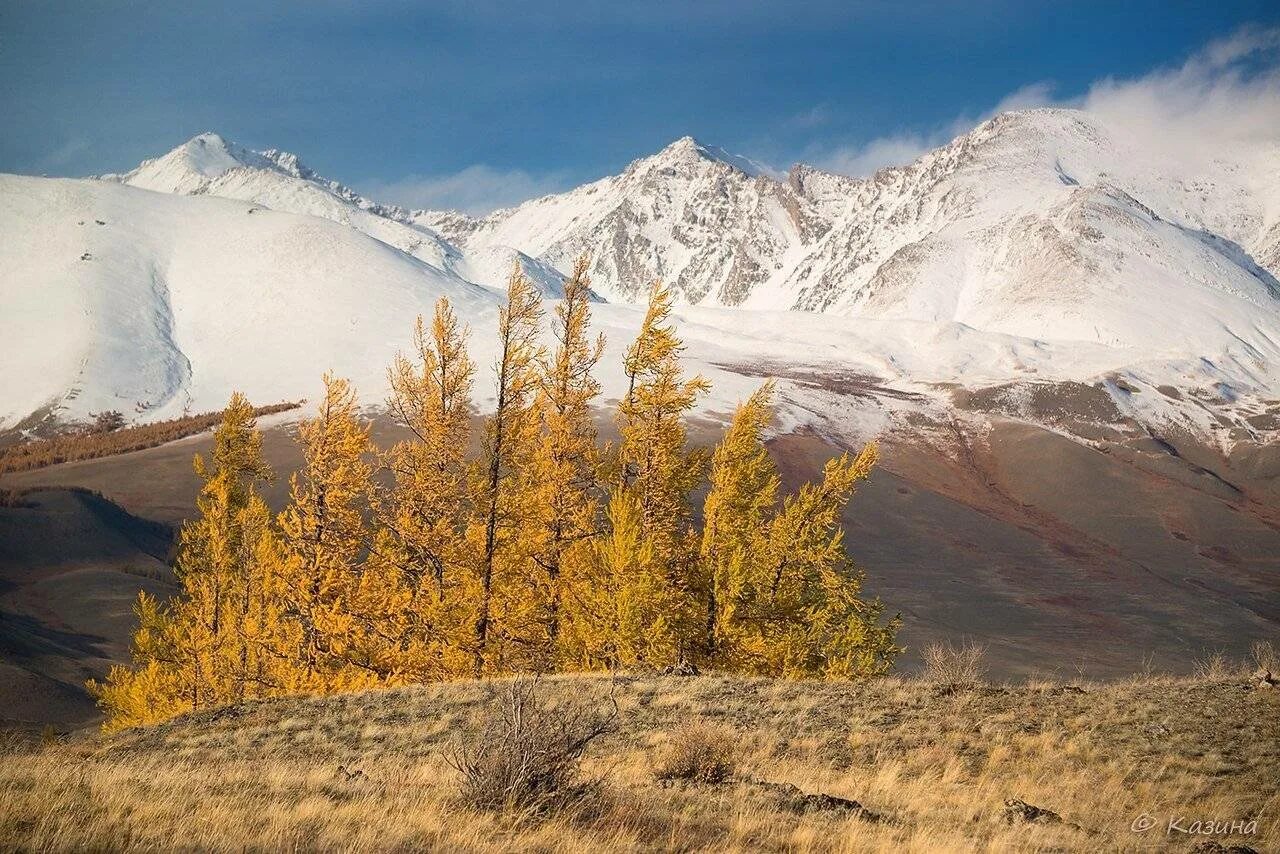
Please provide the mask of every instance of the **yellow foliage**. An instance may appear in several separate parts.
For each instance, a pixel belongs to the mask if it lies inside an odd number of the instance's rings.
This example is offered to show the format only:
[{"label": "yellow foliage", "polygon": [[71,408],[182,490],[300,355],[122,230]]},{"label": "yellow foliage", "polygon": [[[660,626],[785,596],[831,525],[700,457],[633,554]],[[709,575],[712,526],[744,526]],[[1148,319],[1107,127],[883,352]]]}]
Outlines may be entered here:
[{"label": "yellow foliage", "polygon": [[233,394],[215,435],[211,465],[197,455],[193,464],[203,483],[197,502],[199,517],[183,526],[175,570],[182,589],[165,608],[143,592],[135,607],[140,623],[133,640],[134,669],[113,667],[104,686],[91,682],[89,687],[106,713],[109,728],[144,723],[205,706],[260,695],[263,676],[259,628],[263,603],[255,559],[260,539],[270,536],[268,511],[254,485],[272,476],[261,455],[261,437],[255,427],[252,407],[242,394]]},{"label": "yellow foliage", "polygon": [[693,594],[696,552],[689,495],[702,479],[706,468],[706,453],[686,448],[687,432],[685,418],[700,396],[709,391],[709,383],[700,376],[685,380],[679,359],[682,346],[670,323],[672,293],[657,282],[650,291],[649,306],[637,338],[627,352],[624,365],[630,387],[620,406],[620,430],[619,465],[622,489],[632,491],[639,508],[641,535],[648,544],[651,566],[646,569],[646,576],[661,580],[652,608],[643,609],[660,617],[645,628],[654,637],[654,648],[664,650],[661,659],[650,663],[666,663],[690,655],[701,621]]},{"label": "yellow foliage", "polygon": [[461,328],[446,298],[437,301],[429,336],[420,317],[415,328],[416,363],[398,355],[389,375],[392,392],[388,409],[414,434],[412,439],[396,444],[383,457],[383,465],[395,475],[393,485],[379,503],[379,527],[361,581],[361,610],[384,608],[388,614],[380,631],[369,634],[367,655],[375,668],[394,680],[422,681],[460,674],[470,665],[457,651],[467,643],[472,624],[466,595],[471,557],[465,535],[468,516],[467,450],[470,442],[471,392],[475,367],[466,350],[467,330]]},{"label": "yellow foliage", "polygon": [[[328,374],[318,414],[297,428],[304,465],[291,479],[289,505],[274,519],[256,489],[270,475],[248,401],[234,394],[216,434],[211,462],[194,461],[202,483],[195,519],[183,527],[175,569],[182,590],[165,606],[145,594],[139,596],[131,668],[113,667],[104,684],[90,683],[111,729],[144,724],[212,705],[298,692],[331,692],[502,672],[661,666],[692,659],[705,668],[790,677],[856,678],[880,675],[893,664],[898,618],[883,621],[880,602],[861,598],[862,576],[847,555],[840,515],[878,459],[875,444],[827,463],[819,480],[786,497],[764,442],[775,389],[770,380],[740,405],[715,452],[688,447],[687,416],[710,385],[682,372],[670,291],[655,283],[643,323],[622,364],[630,384],[618,410],[620,441],[616,450],[600,447],[593,415],[601,387],[593,376],[605,343],[591,334],[588,260],[580,258],[552,315],[553,349],[542,347],[543,301],[517,265],[499,318],[494,411],[485,419],[480,455],[470,458],[474,365],[467,353],[467,336],[447,300],[438,301],[429,329],[419,317],[414,332],[415,357],[398,355],[389,370],[389,411],[412,435],[379,455],[347,381]],[[690,495],[706,483],[701,529],[696,525]]]},{"label": "yellow foliage", "polygon": [[372,468],[368,460],[373,450],[368,427],[357,416],[355,392],[346,381],[327,373],[325,380],[326,391],[318,416],[299,425],[298,433],[303,452],[303,467],[292,477],[290,502],[279,519],[283,543],[283,614],[292,635],[300,638],[301,648],[294,657],[291,685],[306,690],[326,691],[375,683],[378,673],[359,654],[369,627],[355,609],[363,553],[369,538],[364,514],[368,505]]},{"label": "yellow foliage", "polygon": [[539,342],[542,313],[541,299],[517,262],[508,280],[507,303],[499,312],[499,359],[496,369],[495,410],[485,421],[484,445],[474,484],[475,509],[469,535],[477,554],[475,584],[476,611],[471,642],[472,674],[509,669],[520,664],[525,651],[518,642],[535,618],[532,606],[517,582],[527,568],[529,541],[520,534],[521,523],[530,506],[521,475],[531,461],[538,434],[535,401],[538,384],[537,364],[546,355]]},{"label": "yellow foliage", "polygon": [[761,533],[775,504],[780,484],[778,472],[763,443],[763,434],[771,418],[772,381],[768,381],[738,408],[724,438],[714,451],[704,507],[700,559],[701,564],[700,587],[706,601],[706,618],[701,655],[707,661],[740,663],[741,609],[751,609],[753,564],[759,559]]},{"label": "yellow foliage", "polygon": [[853,567],[845,549],[840,517],[858,482],[867,478],[878,459],[878,447],[872,442],[856,456],[843,455],[826,463],[821,482],[805,484],[797,494],[786,497],[779,511],[762,530],[748,576],[748,601],[740,611],[744,670],[765,675],[843,678],[880,675],[888,671],[898,650],[893,641],[899,622],[896,617],[883,627],[879,622],[883,606],[877,601],[863,601],[859,596],[864,575]]},{"label": "yellow foliage", "polygon": [[530,563],[516,580],[527,600],[531,617],[523,640],[527,668],[537,670],[554,669],[566,663],[560,652],[562,624],[565,618],[565,577],[571,565],[581,566],[589,559],[586,546],[599,530],[600,457],[592,407],[601,390],[592,373],[604,349],[604,337],[591,338],[588,327],[590,320],[590,282],[587,274],[588,258],[578,258],[572,275],[564,282],[564,296],[554,311],[553,332],[558,344],[551,356],[540,361],[535,405],[540,433],[530,460],[521,474],[525,519],[520,525]]}]

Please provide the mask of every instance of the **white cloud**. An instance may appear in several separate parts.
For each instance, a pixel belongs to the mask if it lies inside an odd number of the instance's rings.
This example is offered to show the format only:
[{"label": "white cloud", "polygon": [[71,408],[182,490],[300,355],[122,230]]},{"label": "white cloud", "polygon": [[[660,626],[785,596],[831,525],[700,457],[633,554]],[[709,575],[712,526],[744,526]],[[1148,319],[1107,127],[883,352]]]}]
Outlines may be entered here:
[{"label": "white cloud", "polygon": [[1182,158],[1212,158],[1216,150],[1227,143],[1238,149],[1280,146],[1280,28],[1242,30],[1231,36],[1211,43],[1177,68],[1157,71],[1133,80],[1106,79],[1096,82],[1076,104],[1130,134],[1154,150]]},{"label": "white cloud", "polygon": [[566,175],[559,173],[535,175],[519,169],[503,171],[478,163],[453,174],[428,176],[412,175],[392,182],[364,182],[361,190],[372,198],[412,208],[458,210],[473,215],[483,215],[499,208],[511,206],[528,199],[566,189],[570,183]]},{"label": "white cloud", "polygon": [[[1231,36],[1208,44],[1181,65],[1123,81],[1108,77],[1094,82],[1083,95],[1072,98],[1055,98],[1052,83],[1039,80],[1012,91],[979,115],[965,113],[930,131],[890,133],[861,144],[816,146],[808,150],[804,159],[825,170],[863,177],[887,166],[903,165],[965,133],[991,117],[1005,111],[1046,106],[1076,108],[1095,113],[1114,128],[1128,132],[1155,152],[1163,151],[1178,157],[1213,157],[1215,148],[1225,143],[1264,146],[1280,145],[1280,28],[1242,30]],[[478,215],[572,186],[567,173],[533,174],[519,169],[503,171],[480,163],[450,175],[410,176],[391,182],[368,182],[363,187],[370,197],[415,208],[454,209]],[[829,107],[819,104],[788,117],[783,124],[798,129],[816,129],[830,121]]]},{"label": "white cloud", "polygon": [[1227,38],[1211,42],[1178,67],[1158,70],[1127,81],[1107,77],[1092,84],[1082,97],[1057,99],[1049,82],[1032,83],[1005,96],[989,110],[977,116],[963,115],[927,133],[896,133],[876,138],[862,144],[818,149],[810,154],[816,166],[847,175],[864,176],[886,166],[906,164],[1001,112],[1043,106],[1077,108],[1096,114],[1114,128],[1128,132],[1154,152],[1163,152],[1179,158],[1211,158],[1221,145],[1272,147],[1280,143],[1280,28],[1262,29],[1246,28]]},{"label": "white cloud", "polygon": [[858,177],[869,175],[882,168],[911,162],[922,153],[936,146],[931,138],[916,134],[904,134],[876,138],[862,145],[839,147],[821,154],[815,158],[815,165],[830,172]]}]

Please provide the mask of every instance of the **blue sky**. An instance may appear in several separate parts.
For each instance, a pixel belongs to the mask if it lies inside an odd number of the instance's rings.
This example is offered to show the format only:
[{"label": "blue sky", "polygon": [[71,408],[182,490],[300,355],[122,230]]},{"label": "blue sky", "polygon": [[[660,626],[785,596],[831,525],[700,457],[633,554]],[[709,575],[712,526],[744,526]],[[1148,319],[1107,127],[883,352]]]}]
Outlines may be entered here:
[{"label": "blue sky", "polygon": [[0,171],[76,175],[127,169],[203,130],[215,130],[249,147],[291,149],[318,171],[390,201],[481,210],[604,175],[686,133],[783,168],[799,159],[854,173],[910,157],[1003,106],[1074,102],[1110,79],[1135,80],[1183,65],[1213,41],[1280,25],[1280,4],[1270,0],[1087,2],[754,2],[616,3],[588,2],[334,2],[234,4],[45,2],[0,0]]}]

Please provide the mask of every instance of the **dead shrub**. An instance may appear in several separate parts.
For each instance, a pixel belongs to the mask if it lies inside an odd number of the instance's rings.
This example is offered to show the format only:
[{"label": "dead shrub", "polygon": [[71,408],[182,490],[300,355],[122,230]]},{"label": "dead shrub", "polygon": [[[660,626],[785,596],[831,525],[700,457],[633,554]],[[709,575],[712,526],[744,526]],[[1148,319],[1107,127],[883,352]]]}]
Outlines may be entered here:
[{"label": "dead shrub", "polygon": [[922,657],[925,665],[922,676],[925,680],[946,685],[967,685],[981,683],[984,679],[986,670],[984,660],[987,646],[971,641],[967,641],[957,647],[948,642],[943,643],[932,643],[923,650]]},{"label": "dead shrub", "polygon": [[1193,674],[1197,679],[1205,681],[1219,681],[1232,678],[1237,675],[1239,669],[1223,651],[1215,651],[1195,660],[1193,664]]},{"label": "dead shrub", "polygon": [[1251,645],[1250,652],[1254,662],[1256,670],[1275,675],[1280,675],[1280,658],[1273,644],[1267,640],[1258,640]]},{"label": "dead shrub", "polygon": [[112,410],[90,415],[94,419],[85,432],[92,434],[110,433],[125,427],[126,421],[122,413],[116,410]]},{"label": "dead shrub", "polygon": [[473,744],[455,746],[445,758],[461,776],[460,797],[468,806],[485,810],[544,811],[577,802],[598,789],[599,781],[583,779],[580,766],[582,754],[592,742],[617,728],[617,701],[605,710],[578,701],[549,705],[539,694],[537,678],[518,677],[505,684]]},{"label": "dead shrub", "polygon": [[729,780],[736,775],[740,759],[737,736],[728,730],[712,727],[702,723],[690,723],[682,726],[675,731],[659,755],[653,770],[654,777],[660,781],[680,781],[710,784],[718,784]]}]

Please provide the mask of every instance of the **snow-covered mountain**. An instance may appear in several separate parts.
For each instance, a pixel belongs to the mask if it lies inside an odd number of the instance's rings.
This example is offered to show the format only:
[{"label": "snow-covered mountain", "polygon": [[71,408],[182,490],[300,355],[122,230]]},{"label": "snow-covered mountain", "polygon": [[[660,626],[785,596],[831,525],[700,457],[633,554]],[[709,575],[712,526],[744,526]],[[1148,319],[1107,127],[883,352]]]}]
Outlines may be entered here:
[{"label": "snow-covered mountain", "polygon": [[690,356],[721,388],[707,408],[726,412],[761,372],[782,375],[791,419],[855,423],[860,431],[887,429],[898,412],[951,406],[954,388],[997,388],[1000,410],[1032,417],[1038,388],[1064,382],[1096,387],[1110,400],[1107,418],[1183,427],[1225,441],[1272,437],[1280,418],[1280,150],[1222,153],[1207,163],[1153,153],[1092,115],[1076,111],[1034,110],[1003,114],[912,163],[857,180],[798,164],[785,175],[686,137],[604,179],[479,218],[378,204],[277,150],[254,152],[207,133],[130,172],[82,181],[0,176],[0,339],[5,343],[0,429],[42,410],[71,420],[108,407],[152,418],[217,406],[234,387],[261,399],[298,397],[330,366],[354,376],[376,402],[389,353],[405,343],[410,319],[444,293],[462,304],[482,365],[498,287],[515,260],[553,297],[576,256],[590,254],[594,288],[605,300],[596,317],[617,348],[639,322],[634,303],[657,277],[676,289]]},{"label": "snow-covered mountain", "polygon": [[430,265],[447,275],[470,281],[501,282],[510,271],[513,262],[517,260],[544,292],[555,297],[563,278],[540,261],[507,247],[483,247],[466,257],[413,214],[397,206],[377,203],[336,181],[318,175],[302,163],[296,155],[274,149],[256,152],[228,141],[216,133],[202,133],[157,159],[149,160],[128,173],[99,176],[104,180],[170,194],[217,196],[253,202],[273,210],[319,217],[346,225]]},{"label": "snow-covered mountain", "polygon": [[272,209],[323,217],[355,228],[460,279],[497,287],[515,259],[551,295],[578,254],[590,254],[597,291],[609,301],[638,301],[654,278],[665,280],[688,304],[945,322],[1042,340],[1096,341],[1127,346],[1169,346],[1177,336],[1201,346],[1205,291],[1229,294],[1228,336],[1239,332],[1238,314],[1274,310],[1280,286],[1280,143],[1261,164],[1234,159],[1228,151],[1212,164],[1167,163],[1080,111],[1041,109],[1002,114],[907,167],[886,169],[865,180],[847,178],[798,165],[780,179],[758,164],[686,137],[614,176],[480,218],[377,204],[309,170],[292,153],[250,151],[206,133],[114,180],[159,192],[214,195],[253,201]]},{"label": "snow-covered mountain", "polygon": [[1232,160],[1230,151],[1208,166],[1162,162],[1098,120],[1078,111],[1041,109],[1003,114],[906,167],[886,169],[860,181],[798,165],[782,180],[742,167],[688,137],[629,166],[623,174],[481,218],[428,221],[465,252],[496,245],[517,247],[561,270],[582,251],[591,255],[597,289],[608,299],[634,300],[654,277],[664,279],[692,304],[814,311],[860,317],[959,322],[976,328],[1043,340],[1091,341],[1126,346],[1206,345],[1204,311],[1212,309],[1220,326],[1215,344],[1242,332],[1250,347],[1261,343],[1248,329],[1251,317],[1275,312],[1280,296],[1280,142],[1263,164]]}]

